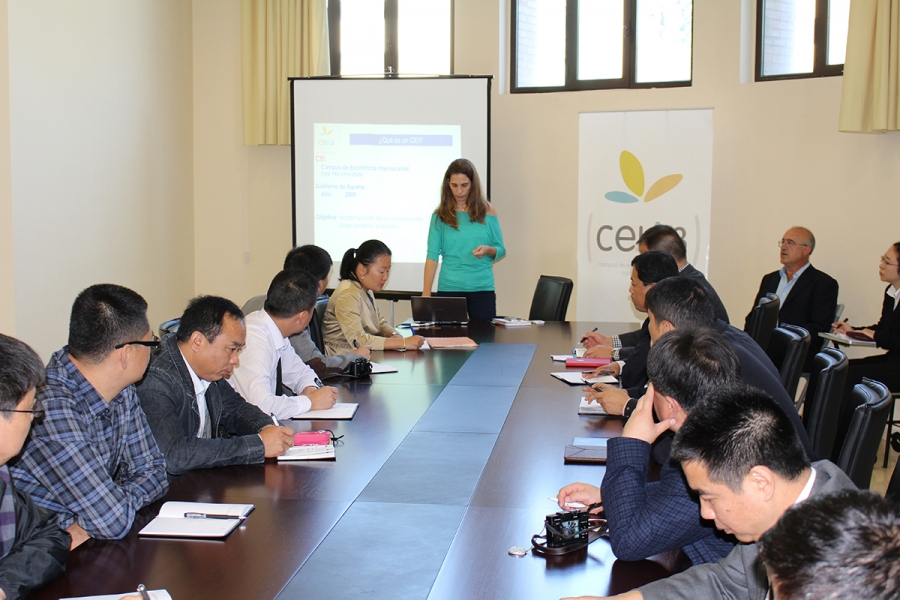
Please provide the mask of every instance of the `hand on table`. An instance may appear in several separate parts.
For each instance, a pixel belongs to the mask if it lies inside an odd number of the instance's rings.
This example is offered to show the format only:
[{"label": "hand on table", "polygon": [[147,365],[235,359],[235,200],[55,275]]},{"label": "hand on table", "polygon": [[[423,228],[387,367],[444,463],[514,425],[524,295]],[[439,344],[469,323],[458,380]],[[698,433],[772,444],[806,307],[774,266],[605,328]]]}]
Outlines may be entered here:
[{"label": "hand on table", "polygon": [[367,344],[358,348],[356,348],[350,351],[351,354],[355,354],[361,356],[365,358],[370,358],[371,353],[371,349]]},{"label": "hand on table", "polygon": [[71,535],[70,550],[73,550],[80,545],[90,539],[90,535],[77,523],[73,523],[65,530]]},{"label": "hand on table", "polygon": [[325,410],[331,408],[335,403],[337,399],[337,389],[329,386],[325,386],[318,388],[310,386],[305,389],[303,393],[311,402],[311,410]]},{"label": "hand on table", "polygon": [[653,384],[650,383],[645,394],[638,402],[623,430],[622,437],[639,439],[651,444],[664,432],[676,423],[674,419],[669,419],[658,423],[654,423],[654,409],[653,401],[654,393]]},{"label": "hand on table", "polygon": [[264,444],[265,458],[273,458],[283,455],[290,447],[294,445],[293,438],[293,431],[290,427],[270,425],[264,428],[258,433]]},{"label": "hand on table", "polygon": [[834,330],[834,333],[838,333],[845,334],[849,331],[853,330],[851,326],[845,321],[834,323],[833,322],[832,326]]},{"label": "hand on table", "polygon": [[620,373],[621,369],[620,365],[616,362],[612,362],[608,365],[598,367],[594,370],[591,376],[593,377],[610,376],[618,377]]},{"label": "hand on table", "polygon": [[629,399],[627,391],[608,384],[598,383],[591,387],[582,388],[587,392],[586,397],[589,403],[593,401],[599,402],[606,412],[611,415],[622,415],[625,406]]},{"label": "hand on table", "polygon": [[[557,501],[560,507],[564,510],[572,510],[572,508],[565,505],[571,502],[580,502],[587,506],[593,504],[601,503],[601,489],[595,486],[584,483],[577,482],[568,485],[560,489],[557,496]],[[595,512],[601,510],[599,507]]]},{"label": "hand on table", "polygon": [[585,348],[590,348],[596,346],[612,347],[612,341],[611,337],[608,337],[596,332],[587,332],[582,337],[582,343]]},{"label": "hand on table", "polygon": [[612,348],[603,346],[593,346],[586,349],[583,355],[584,358],[611,358]]}]

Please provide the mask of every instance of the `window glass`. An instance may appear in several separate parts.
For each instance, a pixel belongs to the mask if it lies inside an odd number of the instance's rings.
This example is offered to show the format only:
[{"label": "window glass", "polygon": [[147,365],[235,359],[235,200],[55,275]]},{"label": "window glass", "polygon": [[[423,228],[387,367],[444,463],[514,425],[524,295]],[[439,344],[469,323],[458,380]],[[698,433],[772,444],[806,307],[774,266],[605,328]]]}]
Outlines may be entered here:
[{"label": "window glass", "polygon": [[398,0],[398,64],[395,68],[400,74],[449,74],[451,66],[451,0]]},{"label": "window glass", "polygon": [[840,65],[845,63],[846,45],[848,30],[850,0],[829,0],[828,7],[828,51],[827,64],[832,65]]},{"label": "window glass", "polygon": [[516,86],[521,87],[553,87],[565,85],[566,45],[566,0],[517,0],[516,39]]},{"label": "window glass", "polygon": [[579,80],[619,79],[623,78],[623,60],[624,38],[622,34],[624,26],[624,4],[622,0],[580,0],[578,4],[578,71],[577,76]]},{"label": "window glass", "polygon": [[353,75],[360,74],[379,74],[384,72],[384,51],[385,43],[384,4],[383,0],[341,0],[340,37],[340,54],[341,74]]},{"label": "window glass", "polygon": [[692,31],[692,0],[637,0],[636,9],[636,28],[635,81],[641,83],[679,81],[691,81]]},{"label": "window glass", "polygon": [[766,0],[763,13],[763,25],[762,76],[771,76],[791,74],[812,73],[814,69],[816,0]]}]

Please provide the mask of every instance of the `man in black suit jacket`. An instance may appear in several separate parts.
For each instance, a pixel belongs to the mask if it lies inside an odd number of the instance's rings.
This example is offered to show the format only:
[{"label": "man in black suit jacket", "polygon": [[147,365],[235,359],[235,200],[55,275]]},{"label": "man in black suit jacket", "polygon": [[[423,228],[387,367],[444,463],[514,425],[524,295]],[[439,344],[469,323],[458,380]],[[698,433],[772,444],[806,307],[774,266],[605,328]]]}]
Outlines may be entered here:
[{"label": "man in black suit jacket", "polygon": [[[810,372],[813,358],[822,347],[825,340],[819,337],[818,333],[830,331],[835,318],[839,285],[835,279],[816,269],[808,262],[815,246],[815,238],[807,228],[793,227],[786,232],[780,242],[780,260],[783,266],[780,270],[770,273],[763,278],[753,306],[767,293],[776,293],[781,300],[779,322],[799,326],[807,330],[810,335],[810,346],[804,370]],[[746,332],[750,317],[749,313],[744,325]]]}]

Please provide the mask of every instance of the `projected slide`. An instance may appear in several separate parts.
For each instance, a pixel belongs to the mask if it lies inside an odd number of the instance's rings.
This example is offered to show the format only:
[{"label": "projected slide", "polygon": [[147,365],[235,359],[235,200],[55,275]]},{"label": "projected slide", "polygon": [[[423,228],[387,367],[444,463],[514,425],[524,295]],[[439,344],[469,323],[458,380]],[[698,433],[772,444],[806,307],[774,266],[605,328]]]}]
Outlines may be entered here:
[{"label": "projected slide", "polygon": [[345,250],[371,238],[385,240],[391,248],[393,262],[422,263],[424,256],[430,217],[439,202],[442,177],[449,163],[461,156],[461,127],[457,125],[406,125],[315,123],[313,138],[315,163],[314,172],[314,202],[315,240],[339,262]]}]

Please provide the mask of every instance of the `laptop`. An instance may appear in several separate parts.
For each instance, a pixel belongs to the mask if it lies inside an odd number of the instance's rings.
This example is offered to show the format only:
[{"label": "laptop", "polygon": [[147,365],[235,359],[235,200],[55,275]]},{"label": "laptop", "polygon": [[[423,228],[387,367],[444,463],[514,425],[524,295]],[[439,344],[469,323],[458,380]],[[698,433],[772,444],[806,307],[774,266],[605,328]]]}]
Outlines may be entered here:
[{"label": "laptop", "polygon": [[430,297],[414,296],[410,298],[413,321],[434,323],[443,325],[468,323],[467,304],[465,297]]}]

